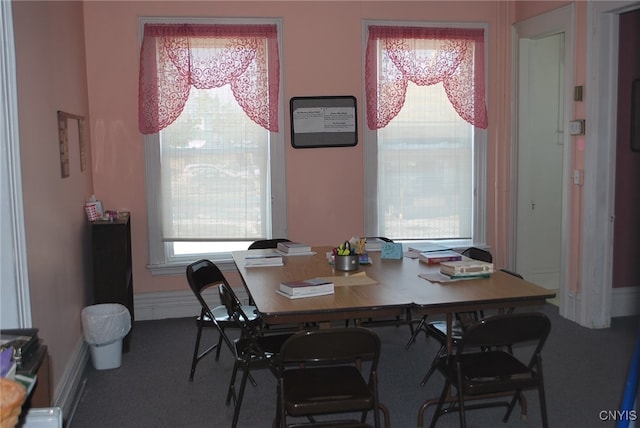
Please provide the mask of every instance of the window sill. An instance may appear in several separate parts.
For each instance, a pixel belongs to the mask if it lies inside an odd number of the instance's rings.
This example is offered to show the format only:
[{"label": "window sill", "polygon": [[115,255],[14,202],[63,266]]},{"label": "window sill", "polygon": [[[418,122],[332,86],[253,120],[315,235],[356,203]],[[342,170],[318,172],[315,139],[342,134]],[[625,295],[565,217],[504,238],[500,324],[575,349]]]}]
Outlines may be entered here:
[{"label": "window sill", "polygon": [[462,251],[470,247],[476,247],[488,250],[491,248],[486,244],[482,243],[475,243],[470,240],[464,239],[457,240],[425,240],[395,241],[402,243],[405,248],[413,244],[430,243],[434,243],[453,249],[451,250]]},{"label": "window sill", "polygon": [[[159,275],[184,275],[188,265],[197,260],[195,259],[188,261],[176,262],[160,264],[147,265],[146,267],[154,276]],[[219,267],[222,272],[227,272],[238,271],[232,258],[224,258],[211,258],[212,261]]]}]

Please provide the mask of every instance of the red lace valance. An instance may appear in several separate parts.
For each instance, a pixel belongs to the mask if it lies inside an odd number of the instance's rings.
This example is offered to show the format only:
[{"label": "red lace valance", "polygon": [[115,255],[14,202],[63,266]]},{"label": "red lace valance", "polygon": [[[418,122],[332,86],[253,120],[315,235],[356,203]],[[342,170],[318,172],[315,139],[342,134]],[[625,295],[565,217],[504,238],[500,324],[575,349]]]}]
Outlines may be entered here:
[{"label": "red lace valance", "polygon": [[[477,127],[486,129],[488,124],[485,95],[484,50],[484,29],[370,26],[366,53],[365,76],[367,103],[367,121],[370,129],[379,129],[385,127],[400,111],[405,101],[407,85],[410,80],[421,87],[442,82],[448,97],[454,108],[463,119]],[[382,53],[382,59],[378,60],[378,48]]]},{"label": "red lace valance", "polygon": [[189,96],[191,86],[200,89],[210,89],[229,84],[236,100],[250,118],[262,127],[271,131],[278,131],[278,101],[280,68],[276,25],[214,25],[192,24],[145,24],[140,57],[139,86],[139,131],[144,134],[156,133],[173,123],[181,113]]}]

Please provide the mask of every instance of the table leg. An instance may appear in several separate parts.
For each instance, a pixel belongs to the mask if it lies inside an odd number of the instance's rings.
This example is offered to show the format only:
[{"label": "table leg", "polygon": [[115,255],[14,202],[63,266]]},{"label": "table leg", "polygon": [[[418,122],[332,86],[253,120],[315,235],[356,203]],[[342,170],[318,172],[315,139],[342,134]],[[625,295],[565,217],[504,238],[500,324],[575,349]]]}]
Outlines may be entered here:
[{"label": "table leg", "polygon": [[447,339],[446,337],[447,354],[448,356],[452,355],[453,349],[452,331],[453,327],[453,315],[450,311],[446,315],[446,319]]}]

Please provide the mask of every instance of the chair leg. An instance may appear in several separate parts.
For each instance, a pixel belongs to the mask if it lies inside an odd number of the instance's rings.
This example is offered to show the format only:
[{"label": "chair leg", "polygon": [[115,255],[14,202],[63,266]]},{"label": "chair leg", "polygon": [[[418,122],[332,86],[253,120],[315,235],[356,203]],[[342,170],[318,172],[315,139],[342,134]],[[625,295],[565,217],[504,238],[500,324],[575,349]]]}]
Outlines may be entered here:
[{"label": "chair leg", "polygon": [[384,404],[380,403],[378,405],[379,410],[382,412],[383,416],[384,426],[385,428],[389,428],[391,427],[390,416],[389,412],[387,408]]},{"label": "chair leg", "polygon": [[457,379],[458,377],[458,388],[456,388],[457,398],[458,396],[458,401],[460,424],[460,428],[466,428],[466,417],[465,412],[464,393],[464,389],[459,385],[463,385],[462,381],[461,370],[458,364],[457,370],[458,374]]},{"label": "chair leg", "polygon": [[241,406],[246,385],[247,381],[249,377],[249,367],[244,367],[239,391],[238,392],[237,397],[234,408],[234,414],[232,424],[232,428],[236,428],[238,420]]},{"label": "chair leg", "polygon": [[503,422],[507,422],[514,408],[516,403],[519,399],[521,395],[521,390],[516,390],[509,404],[506,412],[504,417],[503,418]]},{"label": "chair leg", "polygon": [[198,323],[197,334],[195,344],[190,372],[189,381],[193,381],[194,376],[197,364],[199,359],[198,358],[199,347],[201,338],[202,330],[202,325]]},{"label": "chair leg", "polygon": [[542,359],[540,355],[538,355],[537,360],[537,369],[539,380],[538,389],[541,414],[543,424],[543,428],[547,428],[548,424],[547,411],[545,394],[542,367]]},{"label": "chair leg", "polygon": [[427,382],[431,375],[433,374],[437,367],[438,360],[443,356],[445,351],[446,351],[446,346],[443,345],[438,351],[434,357],[434,358],[428,371],[423,378],[420,384],[420,386],[424,386]]},{"label": "chair leg", "polygon": [[411,337],[413,337],[415,333],[414,326],[413,326],[411,309],[406,309],[405,314],[405,323],[408,323],[410,331]]},{"label": "chair leg", "polygon": [[[447,380],[446,380],[439,400],[433,416],[431,421],[430,428],[434,428],[438,419],[439,419],[442,409],[445,400],[449,389],[451,387],[451,383]],[[426,402],[421,408],[419,413],[419,417],[418,426],[422,428],[423,413],[427,406],[428,406],[429,402]]]},{"label": "chair leg", "polygon": [[236,362],[233,369],[231,377],[227,396],[225,404],[228,405],[230,404],[232,397],[235,405],[236,400],[235,386],[235,382],[237,374],[238,368],[238,363]]},{"label": "chair leg", "polygon": [[223,336],[222,334],[219,334],[219,338],[218,340],[216,352],[216,356],[215,360],[219,362],[219,358],[222,346]]},{"label": "chair leg", "polygon": [[543,422],[543,428],[548,428],[548,423],[547,412],[545,394],[544,390],[544,386],[541,384],[538,389],[539,389],[539,397],[541,412],[542,424]]},{"label": "chair leg", "polygon": [[405,346],[405,349],[409,349],[412,344],[416,341],[418,334],[422,331],[426,334],[427,332],[425,328],[426,321],[428,316],[424,315],[416,327],[414,329],[411,324],[412,334],[409,340]]},{"label": "chair leg", "polygon": [[281,385],[279,379],[278,381],[276,397],[276,414],[274,420],[272,424],[272,428],[282,428],[286,427],[286,419],[284,413],[285,412],[283,400],[281,398]]}]

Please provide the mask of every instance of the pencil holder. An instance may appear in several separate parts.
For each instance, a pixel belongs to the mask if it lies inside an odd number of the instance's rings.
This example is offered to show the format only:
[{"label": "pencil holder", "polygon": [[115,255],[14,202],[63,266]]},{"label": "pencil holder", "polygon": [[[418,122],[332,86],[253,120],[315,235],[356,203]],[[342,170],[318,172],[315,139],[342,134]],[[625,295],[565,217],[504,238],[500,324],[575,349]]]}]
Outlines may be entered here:
[{"label": "pencil holder", "polygon": [[359,255],[335,255],[334,260],[334,266],[336,270],[345,271],[353,271],[359,269]]}]

